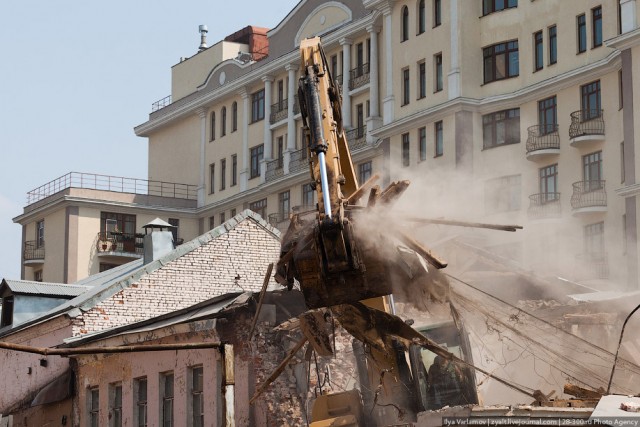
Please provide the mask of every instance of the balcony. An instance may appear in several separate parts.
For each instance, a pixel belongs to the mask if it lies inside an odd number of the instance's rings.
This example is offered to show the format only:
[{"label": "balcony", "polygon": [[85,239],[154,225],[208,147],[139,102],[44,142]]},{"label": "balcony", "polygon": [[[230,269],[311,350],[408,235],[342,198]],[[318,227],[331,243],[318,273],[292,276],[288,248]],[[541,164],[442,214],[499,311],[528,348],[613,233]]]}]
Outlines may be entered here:
[{"label": "balcony", "polygon": [[39,246],[37,241],[27,241],[24,243],[23,254],[24,265],[31,264],[40,264],[44,263],[45,257],[45,249],[44,242],[40,242]]},{"label": "balcony", "polygon": [[112,231],[114,232],[102,232],[98,233],[96,243],[97,254],[100,256],[108,256],[132,258],[138,258],[142,257],[144,252],[143,245],[144,234],[136,233],[135,234],[118,232]]},{"label": "balcony", "polygon": [[586,252],[577,255],[576,257],[578,269],[576,273],[576,280],[603,279],[608,279],[610,276],[610,272],[607,253],[601,252]]},{"label": "balcony", "polygon": [[271,106],[270,125],[276,123],[286,119],[288,116],[288,99],[284,99],[279,101]]},{"label": "balcony", "polygon": [[603,110],[582,110],[571,113],[571,124],[569,128],[570,145],[573,146],[581,145],[586,142],[596,142],[604,140],[605,130],[605,126]]},{"label": "balcony", "polygon": [[538,193],[529,196],[530,204],[528,210],[528,215],[531,220],[537,220],[552,219],[561,217],[560,193]]},{"label": "balcony", "polygon": [[364,63],[351,70],[350,69],[349,82],[349,90],[353,90],[364,86],[369,83],[370,78],[369,65],[368,63]]},{"label": "balcony", "polygon": [[289,173],[294,173],[306,169],[308,170],[309,166],[309,162],[306,148],[301,149],[290,153],[290,157],[289,168]]},{"label": "balcony", "polygon": [[366,136],[367,132],[366,125],[364,125],[353,129],[346,132],[346,137],[350,150],[356,150],[362,148],[366,145]]},{"label": "balcony", "polygon": [[290,221],[290,217],[289,213],[279,212],[278,213],[268,214],[268,220],[269,224],[283,233],[287,231]]},{"label": "balcony", "polygon": [[280,158],[266,162],[266,166],[265,181],[268,182],[275,180],[280,177],[284,176],[284,172],[283,165],[284,165],[283,158]]},{"label": "balcony", "polygon": [[571,199],[571,204],[574,214],[597,212],[605,212],[607,209],[607,197],[605,189],[605,180],[594,180],[592,181],[580,181],[572,184],[573,186],[573,193]]},{"label": "balcony", "polygon": [[528,127],[528,136],[526,144],[526,153],[527,159],[532,161],[544,158],[550,155],[555,155],[560,153],[560,139],[557,124],[552,124],[550,125],[536,125]]}]

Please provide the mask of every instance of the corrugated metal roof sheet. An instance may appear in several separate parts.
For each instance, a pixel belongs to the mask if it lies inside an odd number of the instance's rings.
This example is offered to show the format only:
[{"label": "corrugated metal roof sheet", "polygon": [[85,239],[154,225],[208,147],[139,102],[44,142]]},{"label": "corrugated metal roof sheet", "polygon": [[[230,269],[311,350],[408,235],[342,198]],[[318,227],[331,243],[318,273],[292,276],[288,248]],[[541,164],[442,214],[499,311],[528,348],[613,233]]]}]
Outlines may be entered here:
[{"label": "corrugated metal roof sheet", "polygon": [[87,286],[70,285],[64,284],[17,280],[9,280],[5,279],[4,281],[12,292],[15,294],[24,294],[50,296],[62,296],[75,297],[80,295],[88,290]]}]

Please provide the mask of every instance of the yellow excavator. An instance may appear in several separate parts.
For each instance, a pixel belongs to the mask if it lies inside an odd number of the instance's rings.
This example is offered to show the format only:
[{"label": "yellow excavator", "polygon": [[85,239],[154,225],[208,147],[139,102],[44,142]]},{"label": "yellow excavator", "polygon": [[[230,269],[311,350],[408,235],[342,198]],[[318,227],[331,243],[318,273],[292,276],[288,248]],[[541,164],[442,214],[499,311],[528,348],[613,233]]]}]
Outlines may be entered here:
[{"label": "yellow excavator", "polygon": [[341,116],[341,94],[332,77],[319,37],[301,41],[301,71],[298,94],[310,169],[311,184],[318,194],[317,210],[292,213],[290,227],[283,237],[275,278],[290,289],[299,285],[310,311],[299,318],[302,331],[318,355],[333,355],[325,322],[330,316],[356,338],[354,345],[360,389],[320,396],[313,405],[311,426],[376,426],[409,425],[418,412],[450,405],[478,403],[469,342],[455,310],[439,324],[413,328],[395,315],[394,292],[444,304],[448,303],[448,283],[438,271],[447,264],[404,232],[384,215],[409,185],[408,181],[391,182],[384,190],[376,184],[379,177],[375,175],[362,185],[358,183]]}]

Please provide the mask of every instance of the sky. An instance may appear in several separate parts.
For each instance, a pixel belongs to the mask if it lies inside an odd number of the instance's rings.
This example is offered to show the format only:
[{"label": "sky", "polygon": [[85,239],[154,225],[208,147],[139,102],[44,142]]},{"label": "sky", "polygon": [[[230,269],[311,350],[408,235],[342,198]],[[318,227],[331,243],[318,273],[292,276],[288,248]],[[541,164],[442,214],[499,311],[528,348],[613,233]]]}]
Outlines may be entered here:
[{"label": "sky", "polygon": [[152,103],[171,94],[171,68],[180,58],[195,55],[200,42],[198,25],[208,25],[207,43],[211,45],[247,25],[274,28],[298,2],[298,0],[252,0],[225,2],[209,0],[112,0],[107,2],[91,0],[21,0],[0,2],[0,142],[2,163],[0,175],[0,278],[20,278],[21,227],[11,221],[24,209],[27,192],[72,171],[138,178],[147,178],[147,139],[134,136],[133,127],[147,121]]}]

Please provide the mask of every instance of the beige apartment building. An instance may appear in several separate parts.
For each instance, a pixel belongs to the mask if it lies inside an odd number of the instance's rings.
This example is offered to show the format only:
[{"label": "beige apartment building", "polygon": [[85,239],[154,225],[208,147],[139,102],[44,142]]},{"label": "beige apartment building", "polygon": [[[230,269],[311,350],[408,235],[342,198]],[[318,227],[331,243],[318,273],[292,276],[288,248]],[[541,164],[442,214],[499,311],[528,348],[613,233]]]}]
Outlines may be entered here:
[{"label": "beige apartment building", "polygon": [[639,105],[640,37],[637,0],[302,0],[274,29],[247,27],[209,47],[205,45],[172,67],[171,95],[153,104],[149,120],[135,128],[136,135],[149,139],[148,180],[132,189],[126,178],[95,177],[108,184],[92,185],[90,175],[79,179],[60,179],[33,191],[34,200],[15,221],[23,226],[23,278],[70,282],[137,257],[135,239],[146,222],[157,217],[178,225],[176,239],[191,239],[249,207],[283,230],[292,209],[315,205],[315,195],[310,184],[306,151],[301,142],[302,122],[296,97],[300,40],[320,34],[334,78],[342,89],[344,121],[359,181],[379,172],[385,181],[409,178],[413,183],[402,205],[408,213],[481,221],[525,224],[522,233],[489,236],[480,232],[470,233],[466,241],[542,275],[553,274],[601,288],[638,288],[637,207],[635,128],[639,128],[633,106]]}]

